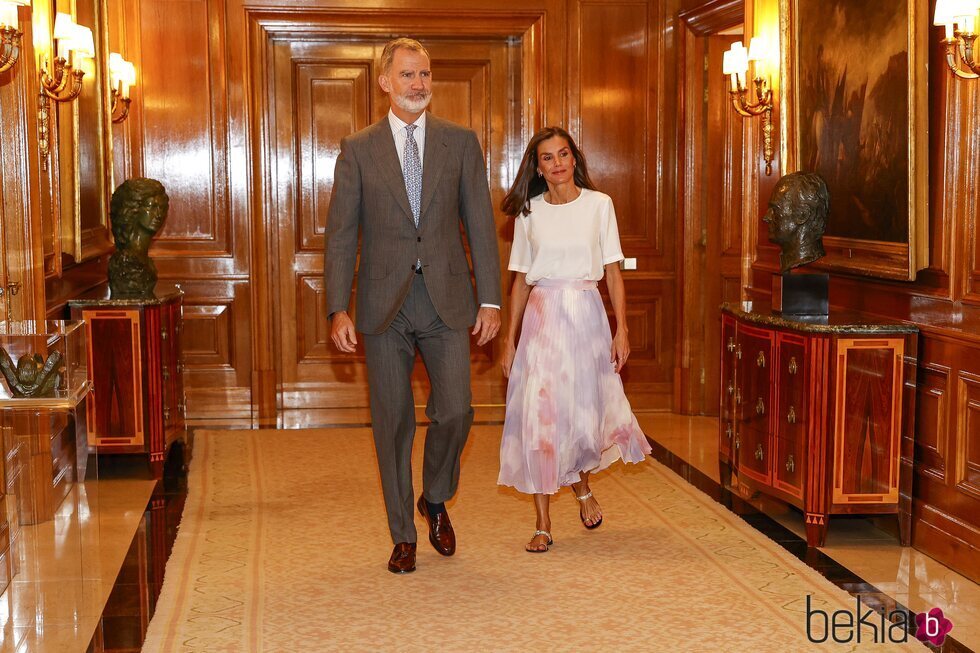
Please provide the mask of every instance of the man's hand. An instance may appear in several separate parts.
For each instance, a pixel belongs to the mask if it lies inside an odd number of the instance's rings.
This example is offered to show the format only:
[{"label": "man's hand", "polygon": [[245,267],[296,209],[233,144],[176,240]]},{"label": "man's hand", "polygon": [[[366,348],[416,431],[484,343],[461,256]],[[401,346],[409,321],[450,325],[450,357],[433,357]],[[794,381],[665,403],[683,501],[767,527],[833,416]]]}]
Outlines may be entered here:
[{"label": "man's hand", "polygon": [[501,322],[499,309],[487,307],[481,307],[478,312],[472,335],[480,334],[477,345],[483,346],[496,336],[499,330]]},{"label": "man's hand", "polygon": [[357,342],[354,325],[346,311],[341,311],[333,314],[331,324],[330,336],[334,344],[341,352],[348,353],[354,353]]}]

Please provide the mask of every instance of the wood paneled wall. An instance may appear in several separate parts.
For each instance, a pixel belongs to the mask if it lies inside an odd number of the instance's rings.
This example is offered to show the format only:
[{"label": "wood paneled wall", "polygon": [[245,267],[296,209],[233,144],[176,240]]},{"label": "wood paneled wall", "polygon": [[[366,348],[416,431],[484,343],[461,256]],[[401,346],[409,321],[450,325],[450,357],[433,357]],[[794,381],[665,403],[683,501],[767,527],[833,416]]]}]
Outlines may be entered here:
[{"label": "wood paneled wall", "polygon": [[[267,86],[257,53],[291,31],[330,30],[330,20],[383,37],[396,33],[460,34],[490,35],[512,26],[521,45],[522,129],[525,138],[543,124],[564,124],[581,141],[596,182],[615,199],[626,255],[638,258],[638,269],[626,273],[633,356],[625,378],[636,408],[670,408],[686,345],[679,332],[680,270],[692,240],[677,217],[685,196],[677,188],[684,132],[678,131],[678,12],[723,0],[461,0],[447,16],[443,0],[411,2],[412,23],[378,23],[408,6],[400,0],[276,0],[258,8],[241,0],[105,0],[109,47],[136,63],[139,75],[129,119],[110,130],[116,184],[130,176],[152,176],[165,183],[171,198],[170,216],[152,250],[162,279],[180,283],[186,292],[184,342],[190,417],[241,417],[261,425],[276,424],[279,374],[274,283],[274,217],[268,214],[270,150]],[[902,283],[835,274],[830,285],[832,304],[912,321],[921,326],[915,457],[914,545],[977,579],[980,566],[980,244],[977,220],[980,213],[980,83],[953,79],[945,69],[937,28],[930,33],[930,263],[914,282]],[[54,138],[51,169],[42,172],[37,148],[36,73],[33,43],[26,37],[20,65],[0,78],[0,188],[1,285],[18,280],[23,286],[9,313],[14,317],[59,316],[67,299],[105,279],[105,255],[62,269],[51,225],[62,211],[58,139]],[[778,155],[771,178],[763,175],[761,161],[742,166],[742,293],[765,299],[778,256],[757,225],[775,180],[783,173]],[[51,0],[35,0],[31,9],[20,8],[22,31],[51,21]],[[744,15],[749,36],[761,7],[770,12],[778,0],[745,0]],[[745,120],[740,135],[747,152],[759,152],[759,121]],[[510,157],[520,157],[524,142],[510,144]]]},{"label": "wood paneled wall", "polygon": [[[914,458],[913,545],[980,583],[980,284],[979,182],[980,178],[980,82],[954,79],[947,68],[941,43],[942,28],[931,27],[929,34],[929,228],[930,261],[913,282],[896,282],[839,274],[831,274],[830,304],[913,322],[920,327]],[[747,292],[751,298],[768,298],[772,274],[778,272],[778,249],[768,242],[765,230],[759,231]],[[754,214],[762,217],[774,181],[786,172],[777,159],[771,178],[761,176]],[[746,0],[746,25],[755,10],[773,0]],[[758,134],[745,141],[759,153]],[[927,17],[934,15],[935,0],[931,0]]]},{"label": "wood paneled wall", "polygon": [[[275,217],[268,214],[269,142],[265,71],[257,69],[261,50],[291,32],[329,32],[331,22],[351,25],[350,37],[371,27],[371,35],[499,32],[500,25],[535,25],[530,31],[515,28],[512,38],[524,39],[523,86],[530,91],[529,106],[522,117],[525,138],[543,124],[566,124],[584,147],[595,182],[615,199],[625,253],[638,259],[638,271],[626,273],[633,354],[626,381],[638,408],[670,408],[672,392],[676,270],[672,186],[673,120],[674,68],[669,23],[676,12],[675,2],[652,0],[463,0],[454,4],[455,17],[445,14],[445,2],[429,0],[413,4],[416,26],[399,22],[384,27],[378,18],[402,10],[400,3],[382,0],[366,3],[353,0],[267,3],[260,11],[238,0],[109,0],[110,31],[115,29],[140,72],[130,120],[113,130],[114,159],[129,174],[158,178],[171,196],[170,216],[152,250],[162,279],[178,282],[186,292],[184,333],[189,417],[250,417],[260,424],[276,423],[279,375],[273,245]],[[524,142],[508,144],[511,159],[519,160]]]}]

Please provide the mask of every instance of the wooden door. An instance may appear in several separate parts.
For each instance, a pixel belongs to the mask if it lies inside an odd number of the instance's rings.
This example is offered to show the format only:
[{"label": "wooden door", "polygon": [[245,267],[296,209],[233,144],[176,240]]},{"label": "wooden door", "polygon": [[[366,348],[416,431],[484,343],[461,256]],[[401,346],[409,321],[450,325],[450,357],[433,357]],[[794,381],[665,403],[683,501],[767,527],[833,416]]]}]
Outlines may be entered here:
[{"label": "wooden door", "polygon": [[[275,142],[274,186],[278,208],[272,218],[276,244],[275,313],[279,411],[302,410],[286,420],[291,424],[304,424],[309,411],[324,408],[362,408],[368,405],[367,379],[362,342],[354,354],[339,353],[330,342],[323,287],[323,235],[341,138],[386,116],[389,102],[377,84],[378,66],[384,39],[354,42],[323,38],[275,42],[271,80]],[[432,113],[474,129],[484,149],[493,204],[498,208],[522,152],[521,123],[514,80],[520,80],[520,45],[501,40],[426,40],[432,59],[433,83]],[[472,349],[474,403],[503,403],[505,384],[496,362],[499,343]],[[424,371],[419,364],[415,375],[416,401],[424,404],[427,393]],[[500,240],[502,285],[510,243]],[[506,219],[497,212],[498,234]]]},{"label": "wooden door", "polygon": [[716,16],[717,3],[707,3],[690,14],[684,14],[680,59],[680,94],[683,118],[680,128],[684,151],[679,170],[678,203],[683,213],[683,234],[678,244],[682,262],[681,307],[677,330],[679,351],[675,409],[682,413],[715,415],[720,407],[719,388],[723,386],[716,345],[721,336],[720,303],[741,300],[742,255],[742,139],[743,119],[733,111],[728,92],[728,81],[721,72],[723,53],[735,41],[742,39],[740,26],[732,33],[730,22],[736,17],[723,13]]},{"label": "wooden door", "polygon": [[705,165],[703,171],[704,224],[701,240],[704,272],[698,279],[703,314],[700,327],[705,349],[702,412],[713,414],[712,408],[719,403],[717,393],[720,383],[719,362],[711,355],[720,336],[721,321],[718,307],[723,302],[738,302],[741,298],[741,206],[742,179],[740,160],[742,148],[742,118],[733,112],[725,87],[727,79],[720,73],[723,54],[739,36],[718,35],[706,37],[706,68],[708,75],[705,102],[706,128],[703,133],[705,141]]}]

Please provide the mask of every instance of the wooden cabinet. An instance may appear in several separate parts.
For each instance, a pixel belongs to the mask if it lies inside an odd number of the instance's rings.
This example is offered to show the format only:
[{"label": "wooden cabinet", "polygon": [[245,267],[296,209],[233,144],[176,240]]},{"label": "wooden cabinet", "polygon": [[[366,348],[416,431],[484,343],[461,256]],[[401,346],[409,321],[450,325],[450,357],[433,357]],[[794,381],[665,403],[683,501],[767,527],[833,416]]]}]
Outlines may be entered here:
[{"label": "wooden cabinet", "polygon": [[158,284],[153,298],[139,299],[111,299],[107,287],[69,302],[73,319],[85,320],[89,342],[89,377],[93,385],[87,400],[88,430],[89,443],[101,454],[145,454],[156,479],[160,478],[167,451],[172,442],[183,437],[185,408],[180,340],[182,325],[182,292],[176,287],[161,288]]},{"label": "wooden cabinet", "polygon": [[725,305],[722,314],[722,374],[719,450],[722,481],[747,491],[760,490],[786,501],[804,511],[808,545],[823,546],[829,517],[834,514],[897,514],[902,544],[910,543],[913,416],[917,328],[903,323],[872,320],[854,313],[833,314],[827,318],[793,318],[772,313],[767,306]]}]

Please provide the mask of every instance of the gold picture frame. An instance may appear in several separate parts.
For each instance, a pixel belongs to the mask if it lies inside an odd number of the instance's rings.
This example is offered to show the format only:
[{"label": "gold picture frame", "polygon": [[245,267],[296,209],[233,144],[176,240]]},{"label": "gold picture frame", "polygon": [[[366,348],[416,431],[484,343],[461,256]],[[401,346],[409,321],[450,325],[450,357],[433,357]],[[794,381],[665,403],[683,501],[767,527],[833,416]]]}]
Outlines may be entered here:
[{"label": "gold picture frame", "polygon": [[781,154],[785,173],[801,170],[821,174],[831,194],[831,211],[823,241],[827,255],[812,267],[851,274],[909,281],[928,264],[928,20],[927,0],[877,0],[868,3],[851,0],[779,0],[780,40],[780,98]]},{"label": "gold picture frame", "polygon": [[57,259],[51,269],[60,275],[64,266],[79,264],[110,252],[113,247],[108,215],[112,188],[112,159],[110,135],[111,124],[108,96],[109,90],[105,0],[69,0],[64,7],[55,2],[54,9],[69,12],[78,22],[92,30],[96,52],[95,57],[81,59],[79,64],[85,72],[81,92],[75,100],[64,104],[52,104],[52,110],[58,112],[59,136],[59,177],[61,181],[61,212],[55,254]]}]

